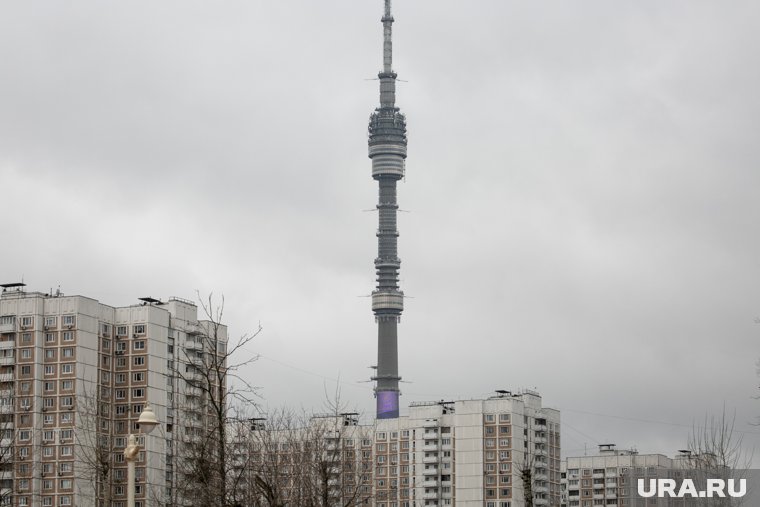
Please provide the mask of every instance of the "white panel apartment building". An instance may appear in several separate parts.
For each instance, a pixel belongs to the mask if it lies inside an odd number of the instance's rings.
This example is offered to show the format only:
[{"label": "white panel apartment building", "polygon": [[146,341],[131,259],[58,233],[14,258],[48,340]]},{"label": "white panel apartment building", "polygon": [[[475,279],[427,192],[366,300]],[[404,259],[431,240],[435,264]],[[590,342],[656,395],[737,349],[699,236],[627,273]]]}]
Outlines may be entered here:
[{"label": "white panel apartment building", "polygon": [[[560,413],[556,410],[542,407],[539,393],[528,391],[518,394],[501,391],[496,396],[487,399],[411,404],[408,415],[393,419],[376,420],[374,424],[358,426],[350,417],[340,427],[340,455],[354,457],[361,466],[360,481],[363,485],[360,496],[376,507],[460,506],[465,507],[521,507],[525,505],[521,473],[526,466],[530,471],[535,506],[560,507]],[[335,475],[336,495],[347,481]],[[291,501],[295,492],[291,491],[286,499]]]},{"label": "white panel apartment building", "polygon": [[[0,421],[5,452],[0,465],[0,497],[9,505],[24,507],[93,506],[124,507],[126,502],[126,464],[123,453],[129,432],[138,433],[136,422],[145,404],[149,401],[162,427],[141,440],[144,448],[137,461],[136,505],[160,505],[172,492],[173,454],[179,436],[201,422],[203,417],[193,412],[177,414],[173,406],[179,394],[188,391],[173,368],[186,368],[186,349],[192,350],[197,336],[208,323],[197,321],[197,309],[193,303],[178,299],[162,303],[149,299],[141,305],[115,308],[86,297],[26,292],[21,284],[4,285],[0,303]],[[98,479],[98,471],[108,470],[108,480]],[[174,423],[180,416],[184,422],[180,429]],[[104,456],[103,463],[95,466],[97,456]]]},{"label": "white panel apartment building", "polygon": [[635,507],[684,505],[684,499],[653,498],[643,499],[634,497],[635,486],[632,482],[636,477],[647,478],[659,478],[670,477],[672,471],[689,468],[688,455],[671,458],[661,454],[640,454],[634,450],[617,449],[614,444],[604,444],[599,446],[599,453],[591,456],[569,457],[562,463],[562,507]]}]

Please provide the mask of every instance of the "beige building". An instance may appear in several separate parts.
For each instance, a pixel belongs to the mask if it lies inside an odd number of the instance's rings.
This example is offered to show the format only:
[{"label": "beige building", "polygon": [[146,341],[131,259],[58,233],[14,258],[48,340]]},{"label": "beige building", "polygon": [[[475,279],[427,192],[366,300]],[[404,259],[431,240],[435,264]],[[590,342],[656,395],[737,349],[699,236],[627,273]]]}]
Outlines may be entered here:
[{"label": "beige building", "polygon": [[661,454],[640,454],[635,450],[619,449],[613,444],[603,444],[596,455],[577,457],[567,457],[562,464],[562,507],[615,507],[682,506],[686,500],[680,499],[658,498],[642,499],[635,494],[636,478],[665,478],[672,477],[674,471],[689,469],[692,464],[687,453],[673,459]]},{"label": "beige building", "polygon": [[[560,413],[556,410],[543,407],[539,393],[530,391],[514,394],[500,390],[495,396],[487,399],[411,404],[407,414],[395,419],[377,420],[362,426],[354,415],[346,415],[325,426],[324,419],[318,418],[312,422],[330,443],[329,454],[320,446],[318,455],[336,457],[328,483],[334,486],[333,495],[359,499],[356,504],[380,507],[456,506],[469,507],[524,507],[525,483],[532,489],[533,505],[558,507],[560,503]],[[270,463],[267,469],[261,465],[273,458],[255,454],[274,448],[282,454],[279,461],[289,467],[293,463],[287,452],[282,453],[282,434],[274,438],[281,446],[271,445],[272,438],[265,426],[259,424],[252,437],[255,451],[251,466],[258,475],[277,468]],[[287,505],[298,505],[296,498],[309,478],[292,481],[294,472],[290,467],[285,482],[280,482]],[[288,449],[303,448],[300,434],[294,438],[290,431]]]},{"label": "beige building", "polygon": [[[136,506],[158,505],[175,496],[175,455],[185,435],[204,423],[203,406],[189,403],[194,395],[185,380],[193,375],[192,356],[197,354],[199,337],[208,329],[208,322],[198,321],[195,304],[176,298],[164,303],[147,297],[138,305],[115,308],[87,297],[26,292],[23,284],[5,284],[0,299],[0,417],[3,451],[0,466],[0,498],[5,504],[22,507],[95,506],[126,507],[126,464],[123,453],[129,432],[138,433],[136,422],[145,404],[149,402],[161,424],[161,429],[139,439],[143,447],[137,461]],[[226,329],[222,327],[220,339],[226,344]]]}]

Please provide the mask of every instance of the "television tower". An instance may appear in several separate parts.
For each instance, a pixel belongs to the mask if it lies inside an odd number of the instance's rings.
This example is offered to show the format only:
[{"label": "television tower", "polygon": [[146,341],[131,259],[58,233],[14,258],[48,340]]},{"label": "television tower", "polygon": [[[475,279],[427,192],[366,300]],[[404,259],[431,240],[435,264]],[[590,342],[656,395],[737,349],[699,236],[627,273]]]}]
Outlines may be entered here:
[{"label": "television tower", "polygon": [[378,327],[378,355],[376,375],[371,379],[375,381],[376,415],[378,419],[390,419],[399,417],[399,388],[397,327],[403,308],[403,292],[399,290],[398,277],[401,262],[397,253],[398,232],[396,226],[398,209],[396,191],[397,183],[404,175],[407,152],[406,119],[395,104],[395,88],[397,75],[392,69],[392,29],[391,0],[385,0],[385,9],[382,21],[384,34],[383,51],[383,69],[378,75],[380,86],[380,106],[371,114],[369,124],[369,157],[372,161],[372,177],[379,183],[379,197],[377,208],[379,217],[378,238],[378,255],[374,262],[378,284],[372,294],[372,308]]}]

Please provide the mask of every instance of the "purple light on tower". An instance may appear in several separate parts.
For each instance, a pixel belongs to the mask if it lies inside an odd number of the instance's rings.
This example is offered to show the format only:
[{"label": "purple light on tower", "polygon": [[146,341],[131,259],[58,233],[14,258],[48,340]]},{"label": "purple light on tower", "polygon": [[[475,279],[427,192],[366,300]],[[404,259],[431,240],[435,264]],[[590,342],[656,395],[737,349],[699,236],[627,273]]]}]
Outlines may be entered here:
[{"label": "purple light on tower", "polygon": [[383,69],[378,75],[380,86],[380,104],[371,115],[369,123],[369,157],[372,161],[372,176],[379,184],[379,197],[377,206],[379,218],[378,236],[378,255],[374,262],[378,284],[372,294],[372,307],[378,326],[378,356],[375,391],[378,419],[398,418],[399,414],[399,390],[397,328],[403,308],[403,294],[398,285],[398,275],[401,261],[398,256],[397,245],[398,240],[396,184],[404,175],[407,150],[406,119],[395,104],[395,87],[397,74],[392,70],[392,25],[394,20],[391,14],[391,0],[385,0],[385,10],[382,20],[384,36],[383,53]]}]

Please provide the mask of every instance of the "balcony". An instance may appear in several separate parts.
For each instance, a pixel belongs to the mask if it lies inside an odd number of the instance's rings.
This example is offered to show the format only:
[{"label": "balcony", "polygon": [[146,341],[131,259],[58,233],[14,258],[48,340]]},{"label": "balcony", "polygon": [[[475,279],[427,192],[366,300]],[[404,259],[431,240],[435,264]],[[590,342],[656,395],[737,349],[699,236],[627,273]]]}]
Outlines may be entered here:
[{"label": "balcony", "polygon": [[16,343],[15,340],[2,340],[4,341],[0,341],[0,350],[14,349]]},{"label": "balcony", "polygon": [[422,470],[423,475],[427,476],[434,475],[438,475],[439,469],[438,471],[438,467],[433,467],[429,468],[426,468]]},{"label": "balcony", "polygon": [[549,504],[549,500],[545,498],[536,498],[535,500],[534,498],[533,505],[536,506],[540,506],[547,505]]},{"label": "balcony", "polygon": [[14,316],[5,316],[0,318],[0,333],[10,333],[15,332],[16,328],[16,320]]},{"label": "balcony", "polygon": [[548,487],[546,486],[533,486],[533,488],[532,488],[534,493],[548,493]]},{"label": "balcony", "polygon": [[423,452],[424,451],[436,451],[440,448],[437,441],[425,441],[422,447]]},{"label": "balcony", "polygon": [[0,375],[0,382],[12,382],[14,379],[14,374],[12,373],[3,373],[1,374]]},{"label": "balcony", "polygon": [[426,464],[435,464],[439,463],[440,459],[438,456],[425,456],[427,457],[423,457],[422,462]]},{"label": "balcony", "polygon": [[3,356],[5,357],[0,357],[0,366],[4,366],[13,365],[15,364],[15,357],[11,356]]},{"label": "balcony", "polygon": [[426,488],[436,487],[438,487],[438,481],[436,477],[426,477],[421,485]]},{"label": "balcony", "polygon": [[433,492],[425,493],[422,495],[423,499],[428,500],[432,500],[437,499],[439,498],[439,494],[436,490],[436,492]]}]

